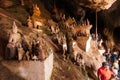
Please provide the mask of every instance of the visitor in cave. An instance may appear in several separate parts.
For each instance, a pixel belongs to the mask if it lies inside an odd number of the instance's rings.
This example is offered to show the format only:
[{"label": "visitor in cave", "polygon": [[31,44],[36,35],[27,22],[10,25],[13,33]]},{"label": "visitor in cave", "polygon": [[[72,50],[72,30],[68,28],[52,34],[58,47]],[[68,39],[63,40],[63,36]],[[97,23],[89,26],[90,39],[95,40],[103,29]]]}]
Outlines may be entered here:
[{"label": "visitor in cave", "polygon": [[115,78],[115,73],[110,70],[110,64],[107,62],[103,62],[101,67],[99,68],[97,72],[98,78],[98,80],[111,80],[114,76]]},{"label": "visitor in cave", "polygon": [[113,66],[113,63],[117,60],[118,56],[118,53],[119,52],[115,51],[111,54],[111,62]]},{"label": "visitor in cave", "polygon": [[103,57],[104,55],[106,60],[109,64],[110,63],[110,59],[111,55],[110,49],[108,49],[106,53],[103,54]]},{"label": "visitor in cave", "polygon": [[118,59],[119,71],[120,73],[120,56]]},{"label": "visitor in cave", "polygon": [[112,70],[115,74],[117,77],[118,75],[119,65],[118,64],[118,60],[117,60],[113,63]]}]

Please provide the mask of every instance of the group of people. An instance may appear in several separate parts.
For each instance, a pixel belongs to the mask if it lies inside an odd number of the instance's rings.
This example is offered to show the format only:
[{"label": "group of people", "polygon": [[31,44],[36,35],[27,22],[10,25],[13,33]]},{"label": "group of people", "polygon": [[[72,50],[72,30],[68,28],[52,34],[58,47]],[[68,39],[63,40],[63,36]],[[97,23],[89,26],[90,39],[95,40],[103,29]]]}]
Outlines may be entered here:
[{"label": "group of people", "polygon": [[108,51],[102,55],[105,57],[105,62],[103,62],[101,67],[99,68],[97,72],[98,78],[98,80],[112,80],[112,79],[116,80],[120,80],[119,78],[120,76],[119,77],[120,68],[120,64],[119,51],[116,51],[116,50],[111,53],[110,50],[109,48]]}]

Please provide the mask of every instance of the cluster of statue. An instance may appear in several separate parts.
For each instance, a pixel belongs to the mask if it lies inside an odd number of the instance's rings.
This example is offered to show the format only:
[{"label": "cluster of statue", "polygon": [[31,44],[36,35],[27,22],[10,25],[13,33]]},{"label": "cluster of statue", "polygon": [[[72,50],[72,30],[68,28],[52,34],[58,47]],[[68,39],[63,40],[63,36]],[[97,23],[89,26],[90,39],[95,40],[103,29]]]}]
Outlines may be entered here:
[{"label": "cluster of statue", "polygon": [[44,25],[45,19],[44,20],[41,16],[41,12],[38,6],[36,5],[38,4],[33,4],[33,15],[32,16],[28,16],[27,23],[28,28],[33,29],[31,28],[35,28],[39,29]]},{"label": "cluster of statue", "polygon": [[[42,37],[38,35],[40,34],[35,34],[36,36],[34,40],[33,38],[28,40],[28,36],[26,36],[20,33],[18,33],[17,27],[15,23],[16,22],[13,22],[12,31],[9,37],[9,41],[6,47],[5,55],[5,59],[18,59],[19,61],[24,60],[45,60],[49,55],[53,53],[52,49],[51,48],[47,48],[46,46],[47,46],[46,42],[41,38]],[[42,48],[46,47],[45,49]]]},{"label": "cluster of statue", "polygon": [[[91,39],[90,32],[90,28],[91,30],[92,26],[89,21],[90,20],[86,20],[81,23],[76,22],[75,18],[73,17],[74,18],[68,17],[68,18],[65,16],[66,15],[61,13],[61,15],[57,13],[59,12],[55,9],[56,14],[56,18],[58,18],[59,15],[59,21],[56,22],[52,20],[48,20],[48,27],[49,33],[50,31],[53,36],[53,38],[52,38],[54,42],[58,42],[56,44],[61,47],[59,47],[62,51],[63,59],[65,60],[67,58],[68,44],[70,43],[67,43],[66,33],[62,32],[62,30],[67,30],[65,31],[69,30],[73,33],[72,35],[76,37],[83,36],[83,37],[87,37],[89,38],[88,40],[89,42],[87,42],[89,45]],[[73,40],[72,44],[73,43],[72,47],[73,53],[72,51],[74,58],[74,59],[76,62],[84,64],[84,60],[82,59],[80,54],[79,52],[79,48],[76,41],[76,44],[73,38],[72,42]],[[86,50],[87,52],[90,46],[88,46]]]},{"label": "cluster of statue", "polygon": [[[5,55],[6,59],[10,59],[17,58],[19,60],[24,60],[22,59],[31,60],[29,59],[36,60],[44,60],[47,56],[48,55],[52,53],[52,49],[51,48],[43,47],[48,45],[46,43],[39,35],[40,34],[36,34],[37,37],[36,38],[32,38],[32,40],[30,41],[27,40],[26,36],[17,32],[17,27],[14,21],[13,26],[13,30],[11,34],[9,39],[9,43],[7,44],[6,51]],[[68,46],[66,33],[62,32],[62,30],[69,30],[73,33],[71,34],[77,36],[75,37],[84,36],[89,37],[91,39],[89,36],[90,36],[90,30],[92,27],[92,26],[89,21],[90,20],[83,21],[80,23],[76,22],[75,18],[67,17],[66,16],[66,15],[61,12],[59,15],[55,9],[56,14],[56,18],[60,17],[59,18],[59,22],[56,22],[51,19],[46,21],[46,25],[48,29],[47,29],[53,36],[54,34],[53,40],[54,38],[57,42],[57,46],[58,45],[61,47],[64,60],[66,59],[66,54],[68,50]],[[44,20],[46,19],[41,18],[41,12],[36,3],[34,6],[33,4],[33,15],[28,17],[27,21],[27,25],[29,29],[35,28],[39,29],[40,27],[44,27]],[[78,63],[82,63],[80,61],[82,60],[81,55],[79,53],[79,48],[76,41],[75,42],[73,38],[72,41],[72,46],[73,52],[72,52],[74,56],[74,60],[78,62]],[[89,42],[90,44],[90,41]]]},{"label": "cluster of statue", "polygon": [[81,65],[79,66],[84,67],[85,62],[83,57],[80,52],[81,52],[77,43],[75,40],[72,40],[72,44],[73,52],[73,57],[75,61],[77,64],[77,65]]},{"label": "cluster of statue", "polygon": [[47,21],[48,25],[48,31],[50,31],[52,35],[53,34],[57,34],[60,30],[58,24],[51,19],[52,20],[49,20]]},{"label": "cluster of statue", "polygon": [[[48,20],[45,22],[49,24],[49,28],[51,31],[51,33],[58,33],[62,27],[62,29],[71,29],[73,29],[71,30],[75,33],[73,34],[80,36],[78,35],[82,36],[80,35],[89,36],[90,32],[91,27],[92,29],[92,24],[91,26],[89,20],[84,21],[84,23],[82,20],[82,24],[77,23],[75,19],[74,20],[74,16],[73,18],[69,17],[67,18],[65,14],[61,12],[58,13],[58,11],[56,7],[55,6],[54,10],[53,10],[56,17],[54,18],[58,18],[59,16],[60,19],[58,23],[55,23],[55,22],[51,20]],[[36,5],[38,4],[33,4],[33,15],[30,17],[29,15],[27,22],[27,24],[30,29],[33,28],[39,28],[44,26],[44,23],[45,19],[41,18],[41,12],[38,6]]]},{"label": "cluster of statue", "polygon": [[73,31],[76,37],[77,36],[88,36],[89,38],[90,34],[90,30],[92,27],[92,26],[89,21],[90,20],[87,20],[85,21],[81,24],[77,25],[77,29],[76,27],[74,31]]}]

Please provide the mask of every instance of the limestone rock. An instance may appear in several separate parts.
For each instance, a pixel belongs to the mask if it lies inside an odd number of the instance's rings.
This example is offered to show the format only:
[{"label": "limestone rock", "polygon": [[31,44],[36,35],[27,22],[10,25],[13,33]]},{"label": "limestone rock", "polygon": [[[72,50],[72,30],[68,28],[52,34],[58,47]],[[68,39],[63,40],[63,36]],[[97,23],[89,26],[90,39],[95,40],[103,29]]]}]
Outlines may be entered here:
[{"label": "limestone rock", "polygon": [[13,1],[9,0],[1,0],[0,3],[1,5],[0,6],[4,8],[7,8],[13,6]]},{"label": "limestone rock", "polygon": [[109,9],[115,1],[118,1],[116,0],[87,0],[83,2],[82,0],[77,0],[80,4],[81,5],[87,6],[87,7],[95,9],[99,8],[101,10]]}]

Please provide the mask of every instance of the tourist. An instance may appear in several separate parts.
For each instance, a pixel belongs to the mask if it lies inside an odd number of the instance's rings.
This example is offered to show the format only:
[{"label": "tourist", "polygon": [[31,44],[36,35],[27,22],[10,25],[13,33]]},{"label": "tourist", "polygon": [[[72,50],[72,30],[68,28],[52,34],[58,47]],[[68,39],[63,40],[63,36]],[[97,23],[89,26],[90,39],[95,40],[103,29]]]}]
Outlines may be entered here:
[{"label": "tourist", "polygon": [[119,71],[120,73],[120,56],[118,59]]},{"label": "tourist", "polygon": [[115,51],[111,54],[111,62],[113,66],[113,63],[117,60],[118,56],[118,53],[119,52]]},{"label": "tourist", "polygon": [[98,78],[98,80],[109,80],[113,77],[115,77],[115,74],[110,70],[109,65],[107,62],[103,62],[101,67],[99,68],[97,72]]},{"label": "tourist", "polygon": [[109,48],[106,53],[102,54],[104,55],[107,62],[109,63],[110,61],[111,53]]},{"label": "tourist", "polygon": [[119,68],[118,60],[117,60],[113,63],[112,70],[115,74],[117,76],[118,76],[118,72]]}]

